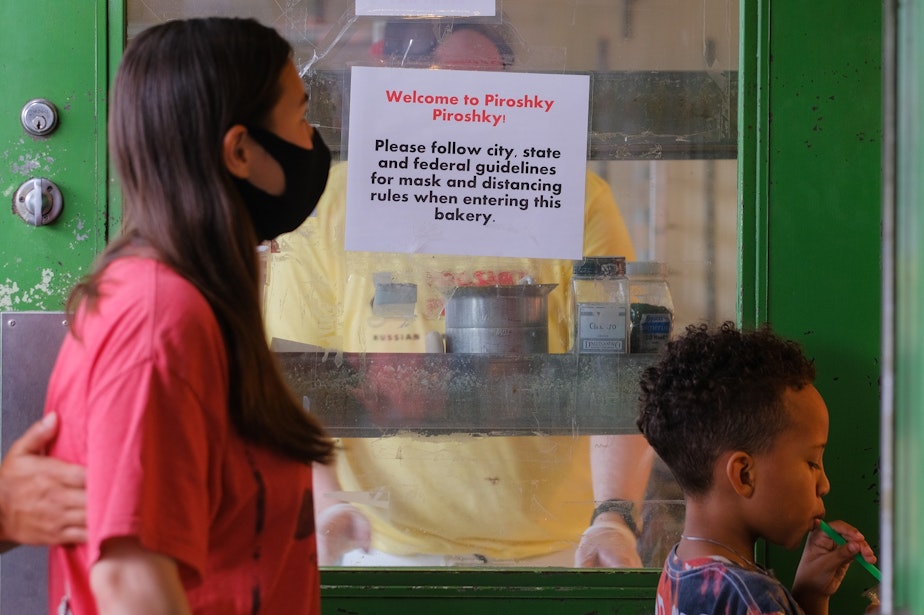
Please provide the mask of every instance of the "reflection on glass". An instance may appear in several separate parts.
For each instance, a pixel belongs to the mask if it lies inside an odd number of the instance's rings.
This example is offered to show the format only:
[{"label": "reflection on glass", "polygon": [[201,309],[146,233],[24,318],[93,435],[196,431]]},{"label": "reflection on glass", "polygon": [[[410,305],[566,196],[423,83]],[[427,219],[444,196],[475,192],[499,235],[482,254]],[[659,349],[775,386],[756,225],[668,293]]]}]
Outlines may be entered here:
[{"label": "reflection on glass", "polygon": [[[309,116],[338,157],[318,213],[299,230],[280,239],[267,256],[265,308],[269,335],[281,350],[330,350],[316,355],[293,355],[293,386],[342,438],[337,467],[317,472],[315,490],[322,560],[328,564],[404,566],[659,566],[682,526],[683,500],[669,473],[631,430],[634,372],[644,364],[579,364],[570,353],[574,331],[569,307],[571,261],[344,251],[343,246],[348,158],[349,70],[352,65],[592,74],[585,207],[585,255],[620,255],[630,260],[665,261],[673,297],[676,331],[693,322],[734,319],[737,258],[736,209],[737,2],[730,0],[638,2],[597,0],[576,4],[545,0],[505,0],[498,17],[434,21],[355,18],[349,0],[231,1],[129,0],[128,35],[165,19],[210,14],[253,16],[278,28],[293,43],[310,98]],[[502,360],[503,338],[483,356],[431,357],[426,352],[442,352],[447,303],[458,287],[530,284],[555,285],[546,297],[548,354]],[[614,498],[638,502],[629,512],[608,509],[589,526],[596,504]],[[330,410],[311,379],[319,374],[339,402]],[[542,404],[563,394],[560,416]],[[480,426],[450,420],[488,416]],[[487,319],[479,329],[512,330]],[[534,335],[527,327],[513,327],[514,336]]]}]

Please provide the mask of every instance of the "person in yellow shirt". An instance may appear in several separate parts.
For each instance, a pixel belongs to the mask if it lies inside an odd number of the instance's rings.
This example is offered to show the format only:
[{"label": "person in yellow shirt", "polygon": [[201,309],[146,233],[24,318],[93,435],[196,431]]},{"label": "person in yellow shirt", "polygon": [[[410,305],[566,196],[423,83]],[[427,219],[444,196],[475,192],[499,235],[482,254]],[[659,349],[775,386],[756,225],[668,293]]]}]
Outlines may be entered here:
[{"label": "person in yellow shirt", "polygon": [[[490,436],[462,434],[435,436],[401,434],[392,436],[342,439],[335,474],[317,477],[316,508],[320,525],[334,529],[318,537],[321,564],[368,565],[503,565],[640,567],[637,540],[641,518],[638,514],[654,456],[642,436]],[[267,262],[264,308],[269,337],[353,353],[421,353],[429,332],[443,332],[444,289],[456,286],[510,284],[527,277],[544,284],[558,284],[548,297],[550,353],[567,352],[571,337],[568,309],[571,262],[558,260],[346,252],[344,246],[347,163],[334,164],[316,213],[295,232],[279,237]],[[387,26],[383,53],[407,59],[410,48],[439,68],[503,68],[513,62],[501,28],[473,24],[407,21]],[[609,187],[598,175],[586,173],[584,251],[586,256],[615,255],[634,260],[632,242]],[[379,313],[374,307],[377,284],[416,284],[414,310],[396,315]],[[426,410],[399,389],[391,399],[383,389],[384,403],[401,404],[404,414]],[[432,42],[427,42],[426,27],[433,31]]]}]

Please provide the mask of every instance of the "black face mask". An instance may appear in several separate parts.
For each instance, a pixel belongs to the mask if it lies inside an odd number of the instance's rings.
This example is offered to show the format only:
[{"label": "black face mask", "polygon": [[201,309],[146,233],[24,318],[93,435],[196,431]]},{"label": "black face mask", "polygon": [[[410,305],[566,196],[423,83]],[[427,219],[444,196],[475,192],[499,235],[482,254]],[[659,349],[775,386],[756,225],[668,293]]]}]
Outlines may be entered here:
[{"label": "black face mask", "polygon": [[285,180],[284,193],[278,196],[272,195],[258,188],[246,180],[235,178],[235,183],[246,206],[259,241],[272,239],[281,234],[295,230],[310,216],[326,186],[330,164],[330,152],[317,130],[313,131],[313,149],[309,150],[293,144],[262,128],[249,126],[247,130],[250,136],[266,150],[282,168]]}]

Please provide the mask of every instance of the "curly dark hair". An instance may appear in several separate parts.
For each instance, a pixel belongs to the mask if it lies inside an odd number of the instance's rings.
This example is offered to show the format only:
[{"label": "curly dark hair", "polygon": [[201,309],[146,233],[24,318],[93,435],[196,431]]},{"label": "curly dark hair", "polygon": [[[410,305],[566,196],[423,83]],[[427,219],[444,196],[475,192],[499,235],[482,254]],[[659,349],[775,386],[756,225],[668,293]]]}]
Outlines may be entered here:
[{"label": "curly dark hair", "polygon": [[713,467],[721,453],[732,450],[760,453],[769,449],[776,437],[789,423],[782,400],[785,389],[799,390],[815,381],[815,368],[797,343],[780,338],[767,326],[751,331],[738,331],[732,322],[725,322],[713,332],[705,325],[689,325],[683,336],[669,343],[657,364],[646,368],[641,378],[640,406],[637,425],[653,448],[671,470],[681,489],[688,495],[704,494],[711,486]]}]

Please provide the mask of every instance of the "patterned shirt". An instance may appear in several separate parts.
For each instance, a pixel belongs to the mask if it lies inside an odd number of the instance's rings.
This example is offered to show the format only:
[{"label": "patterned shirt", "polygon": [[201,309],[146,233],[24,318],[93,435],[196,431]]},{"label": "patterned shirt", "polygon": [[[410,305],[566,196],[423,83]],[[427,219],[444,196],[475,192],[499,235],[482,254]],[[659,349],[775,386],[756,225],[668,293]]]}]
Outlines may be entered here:
[{"label": "patterned shirt", "polygon": [[720,556],[691,559],[685,562],[676,555],[676,545],[666,560],[660,579],[657,594],[656,615],[803,615],[803,611],[797,604],[788,590],[769,572],[747,570]]}]

